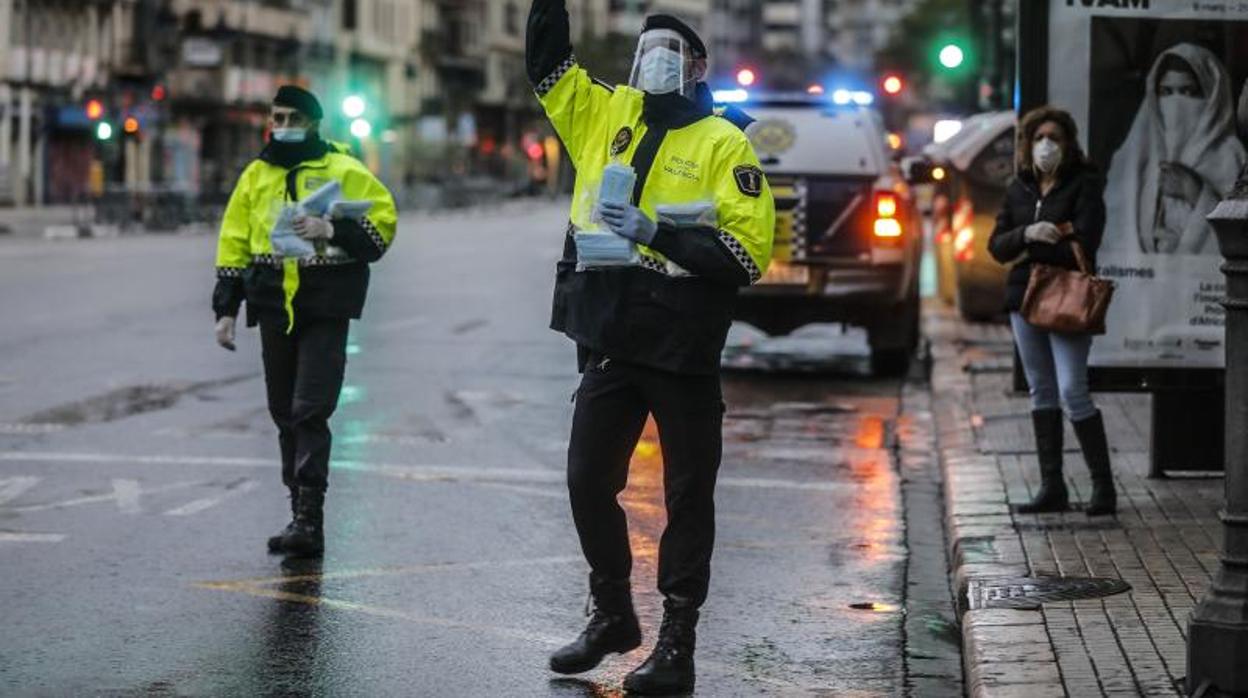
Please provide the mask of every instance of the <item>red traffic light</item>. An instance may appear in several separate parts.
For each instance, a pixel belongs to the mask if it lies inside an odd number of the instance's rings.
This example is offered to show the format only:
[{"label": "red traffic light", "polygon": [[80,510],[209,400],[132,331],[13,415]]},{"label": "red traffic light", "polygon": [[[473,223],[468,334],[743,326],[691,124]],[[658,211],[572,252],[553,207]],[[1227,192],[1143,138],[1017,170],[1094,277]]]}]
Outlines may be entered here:
[{"label": "red traffic light", "polygon": [[738,71],[736,78],[739,85],[743,87],[749,87],[755,84],[757,80],[757,75],[754,70],[747,68],[743,68]]},{"label": "red traffic light", "polygon": [[882,86],[885,93],[889,95],[895,96],[901,93],[905,89],[905,84],[902,77],[896,74],[889,74],[884,77],[882,81]]},{"label": "red traffic light", "polygon": [[103,106],[100,100],[96,99],[91,99],[86,102],[85,109],[86,116],[91,120],[98,120],[103,114]]},{"label": "red traffic light", "polygon": [[156,84],[151,91],[151,100],[159,102],[165,100],[167,96],[167,90],[162,84]]},{"label": "red traffic light", "polygon": [[140,124],[138,119],[132,116],[126,118],[123,123],[123,131],[128,134],[135,134],[139,132],[140,128]]},{"label": "red traffic light", "polygon": [[539,160],[543,158],[545,154],[544,148],[541,143],[533,142],[526,147],[526,153],[531,160]]}]

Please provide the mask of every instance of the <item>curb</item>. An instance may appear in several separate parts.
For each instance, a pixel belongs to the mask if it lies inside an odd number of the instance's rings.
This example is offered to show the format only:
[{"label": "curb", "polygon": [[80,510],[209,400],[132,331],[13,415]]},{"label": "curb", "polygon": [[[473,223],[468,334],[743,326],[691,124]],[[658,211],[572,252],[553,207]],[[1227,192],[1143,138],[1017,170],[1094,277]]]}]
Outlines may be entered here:
[{"label": "curb", "polygon": [[944,483],[945,519],[951,563],[951,585],[954,590],[961,629],[966,695],[979,698],[1066,696],[1056,657],[1041,610],[1011,610],[983,608],[967,596],[972,581],[1028,576],[1030,571],[1023,545],[1009,510],[1006,486],[994,455],[981,453],[977,446],[972,403],[973,385],[954,344],[956,321],[950,315],[927,313],[924,319],[926,336],[932,338],[932,408],[935,418],[937,454]]}]

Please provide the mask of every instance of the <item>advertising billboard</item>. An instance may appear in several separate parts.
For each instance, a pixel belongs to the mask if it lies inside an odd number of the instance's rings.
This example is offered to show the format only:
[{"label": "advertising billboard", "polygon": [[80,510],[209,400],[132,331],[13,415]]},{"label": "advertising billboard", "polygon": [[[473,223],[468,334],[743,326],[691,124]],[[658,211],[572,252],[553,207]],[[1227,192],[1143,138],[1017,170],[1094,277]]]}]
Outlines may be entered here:
[{"label": "advertising billboard", "polygon": [[1108,316],[1108,334],[1094,342],[1091,365],[1106,368],[1221,368],[1224,364],[1224,312],[1220,302],[1226,290],[1216,238],[1204,217],[1230,192],[1248,161],[1245,127],[1248,123],[1248,2],[1172,0],[1049,0],[1047,101],[1074,114],[1089,156],[1106,174],[1107,225],[1098,263],[1101,275],[1114,280],[1118,288]]}]

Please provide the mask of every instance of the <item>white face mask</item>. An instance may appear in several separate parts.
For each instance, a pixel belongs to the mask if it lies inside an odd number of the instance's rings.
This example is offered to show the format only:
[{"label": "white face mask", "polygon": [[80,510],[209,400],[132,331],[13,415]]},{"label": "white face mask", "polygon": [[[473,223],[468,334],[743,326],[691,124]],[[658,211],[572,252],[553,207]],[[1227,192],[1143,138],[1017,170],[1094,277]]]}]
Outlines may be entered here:
[{"label": "white face mask", "polygon": [[307,135],[307,130],[302,128],[272,128],[272,139],[277,142],[286,143],[296,143],[305,142]]},{"label": "white face mask", "polygon": [[680,91],[683,85],[683,57],[679,52],[660,47],[649,49],[642,57],[640,67],[640,82],[639,87],[642,91],[654,94],[662,94]]},{"label": "white face mask", "polygon": [[1060,166],[1062,159],[1062,147],[1052,139],[1045,137],[1033,145],[1033,160],[1037,169],[1044,174],[1052,174]]},{"label": "white face mask", "polygon": [[1182,146],[1196,130],[1205,104],[1203,99],[1181,95],[1169,95],[1157,99],[1161,116],[1168,157],[1176,157]]}]

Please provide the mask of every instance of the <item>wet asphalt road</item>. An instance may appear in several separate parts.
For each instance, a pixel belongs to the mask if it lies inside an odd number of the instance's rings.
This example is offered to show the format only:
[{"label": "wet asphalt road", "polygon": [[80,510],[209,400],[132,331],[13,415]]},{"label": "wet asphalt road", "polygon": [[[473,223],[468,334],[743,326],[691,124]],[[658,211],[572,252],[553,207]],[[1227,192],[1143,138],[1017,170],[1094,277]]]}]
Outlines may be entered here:
[{"label": "wet asphalt road", "polygon": [[[558,205],[523,203],[487,212],[404,219],[397,246],[376,269],[366,317],[352,329],[347,382],[334,423],[336,444],[326,518],[328,552],[322,564],[267,556],[263,540],[288,520],[274,433],[264,406],[257,335],[244,331],[234,355],[214,346],[209,305],[213,238],[156,236],[64,242],[0,240],[0,644],[0,695],[611,695],[652,643],[661,611],[654,585],[656,544],[663,525],[660,457],[652,424],[636,452],[627,500],[637,561],[634,584],[647,644],[579,679],[558,679],[546,670],[546,654],[582,627],[586,570],[572,529],[562,471],[576,378],[573,346],[545,328],[564,211]],[[700,695],[891,695],[903,693],[903,591],[906,559],[899,480],[887,439],[899,409],[900,382],[867,379],[863,337],[820,327],[771,343],[740,327],[734,331],[734,364],[821,369],[819,373],[738,372],[726,374],[726,449],[718,494],[719,532],[711,594],[699,632]]]}]

